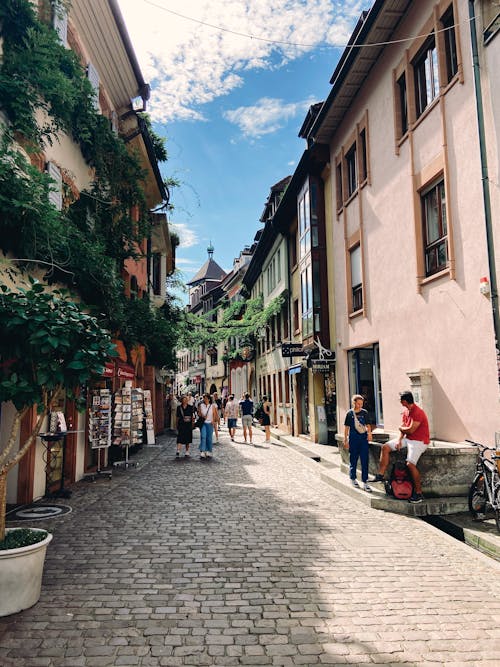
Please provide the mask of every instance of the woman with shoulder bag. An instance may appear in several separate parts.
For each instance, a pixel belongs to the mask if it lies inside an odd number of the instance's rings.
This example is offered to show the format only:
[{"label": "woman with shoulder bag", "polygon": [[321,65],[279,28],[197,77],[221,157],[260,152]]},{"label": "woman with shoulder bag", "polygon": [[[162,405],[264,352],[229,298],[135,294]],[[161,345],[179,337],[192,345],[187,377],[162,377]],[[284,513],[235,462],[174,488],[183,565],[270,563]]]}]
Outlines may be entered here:
[{"label": "woman with shoulder bag", "polygon": [[368,484],[369,442],[372,438],[371,426],[368,420],[368,412],[363,408],[364,398],[360,395],[353,395],[351,401],[352,409],[347,412],[344,424],[345,428],[344,433],[344,448],[349,450],[350,466],[350,476],[351,482],[354,487],[360,487],[356,477],[358,459],[361,459],[361,467],[363,487],[365,491],[371,492],[371,488]]},{"label": "woman with shoulder bag", "polygon": [[181,403],[177,408],[177,446],[176,457],[179,459],[183,444],[185,447],[185,457],[190,457],[189,449],[192,442],[193,425],[195,412],[193,406],[189,404],[187,395],[183,395],[181,399]]},{"label": "woman with shoulder bag", "polygon": [[261,423],[265,430],[265,443],[268,444],[271,442],[270,428],[271,422],[271,403],[266,396],[262,396],[262,405],[263,415]]},{"label": "woman with shoulder bag", "polygon": [[198,414],[201,419],[203,419],[203,423],[200,427],[200,460],[213,457],[212,456],[213,425],[217,418],[217,405],[211,402],[211,398],[209,394],[205,392],[203,399],[198,408]]}]

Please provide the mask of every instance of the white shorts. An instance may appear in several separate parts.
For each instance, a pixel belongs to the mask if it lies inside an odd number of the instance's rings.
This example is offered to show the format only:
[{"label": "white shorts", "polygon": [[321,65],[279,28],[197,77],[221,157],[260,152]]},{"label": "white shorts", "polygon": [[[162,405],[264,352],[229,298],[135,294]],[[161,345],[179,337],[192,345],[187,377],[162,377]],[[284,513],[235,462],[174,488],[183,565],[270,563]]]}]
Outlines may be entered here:
[{"label": "white shorts", "polygon": [[251,427],[252,425],[253,419],[252,415],[243,415],[242,418],[242,423],[243,427]]},{"label": "white shorts", "polygon": [[[402,447],[407,447],[407,454],[406,461],[416,465],[418,461],[421,456],[426,450],[428,446],[421,441],[411,440],[403,436],[402,443]],[[396,447],[400,439],[393,439],[386,443],[392,451],[396,451]]]}]

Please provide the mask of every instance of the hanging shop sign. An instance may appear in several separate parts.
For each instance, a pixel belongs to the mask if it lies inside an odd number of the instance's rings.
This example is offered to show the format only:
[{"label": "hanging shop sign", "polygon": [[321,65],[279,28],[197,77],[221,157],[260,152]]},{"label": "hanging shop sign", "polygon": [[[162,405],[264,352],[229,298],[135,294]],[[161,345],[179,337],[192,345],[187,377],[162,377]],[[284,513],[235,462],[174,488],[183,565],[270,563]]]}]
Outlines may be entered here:
[{"label": "hanging shop sign", "polygon": [[328,373],[334,369],[335,365],[335,361],[324,359],[312,359],[308,362],[310,363],[310,367],[313,372],[319,372]]},{"label": "hanging shop sign", "polygon": [[117,375],[120,378],[126,380],[133,380],[135,377],[135,370],[132,366],[118,362]]},{"label": "hanging shop sign", "polygon": [[202,380],[202,376],[200,375],[196,375],[193,380],[195,384],[200,384]]},{"label": "hanging shop sign", "polygon": [[102,376],[107,377],[114,377],[115,367],[113,362],[106,362],[102,373]]},{"label": "hanging shop sign", "polygon": [[295,343],[283,342],[281,346],[281,351],[282,357],[306,356],[306,352],[305,352],[301,343]]}]

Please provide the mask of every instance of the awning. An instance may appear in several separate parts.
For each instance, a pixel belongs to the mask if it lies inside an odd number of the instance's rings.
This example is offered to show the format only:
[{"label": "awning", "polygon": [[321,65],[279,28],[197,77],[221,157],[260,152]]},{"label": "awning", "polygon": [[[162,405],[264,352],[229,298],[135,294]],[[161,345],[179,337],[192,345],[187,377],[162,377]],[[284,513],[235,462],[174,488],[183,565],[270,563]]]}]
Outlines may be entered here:
[{"label": "awning", "polygon": [[288,374],[291,375],[297,374],[301,372],[303,367],[302,368],[302,364],[296,364],[288,368]]}]

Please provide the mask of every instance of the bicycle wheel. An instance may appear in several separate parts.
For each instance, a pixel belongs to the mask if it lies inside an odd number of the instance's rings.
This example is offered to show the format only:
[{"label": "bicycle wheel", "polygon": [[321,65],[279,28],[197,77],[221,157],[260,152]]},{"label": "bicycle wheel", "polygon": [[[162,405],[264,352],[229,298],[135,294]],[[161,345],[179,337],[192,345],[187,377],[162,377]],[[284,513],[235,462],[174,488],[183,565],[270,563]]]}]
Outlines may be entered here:
[{"label": "bicycle wheel", "polygon": [[494,505],[494,510],[495,518],[497,529],[500,533],[500,488],[497,487],[496,492],[495,490]]},{"label": "bicycle wheel", "polygon": [[475,519],[479,518],[479,515],[484,515],[486,508],[486,499],[485,492],[484,477],[480,476],[473,482],[469,490],[468,501],[469,510],[473,518]]}]

